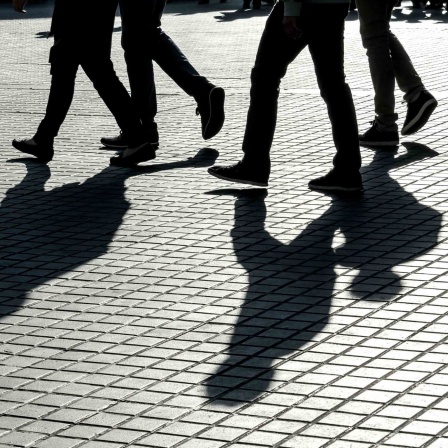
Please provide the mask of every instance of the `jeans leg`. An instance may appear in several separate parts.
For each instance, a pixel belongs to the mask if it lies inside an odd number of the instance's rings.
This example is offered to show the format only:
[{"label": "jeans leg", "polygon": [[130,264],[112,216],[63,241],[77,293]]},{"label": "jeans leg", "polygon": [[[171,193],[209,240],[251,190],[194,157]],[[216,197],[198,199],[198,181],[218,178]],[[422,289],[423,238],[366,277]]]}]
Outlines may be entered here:
[{"label": "jeans leg", "polygon": [[288,66],[307,45],[306,39],[302,38],[294,40],[287,37],[283,30],[282,24],[283,14],[283,3],[277,3],[273,9],[267,21],[259,46],[254,67],[251,74],[250,106],[248,112],[245,133],[242,147],[244,154],[243,162],[266,169],[270,168],[270,159],[269,155],[276,127],[279,88],[281,80],[285,75]]},{"label": "jeans leg", "polygon": [[[344,65],[344,21],[348,11],[348,4],[320,5],[316,4],[308,6],[303,12],[306,25],[305,31],[309,37],[309,50],[314,63],[318,83],[322,97],[326,103],[332,128],[333,137],[336,149],[336,154],[333,161],[335,169],[341,172],[358,171],[361,166],[361,160],[358,136],[358,129],[355,109],[350,89],[345,80]],[[310,15],[305,16],[308,10]]]},{"label": "jeans leg", "polygon": [[151,49],[157,34],[157,30],[160,25],[160,20],[166,0],[119,0],[122,23],[122,46],[124,51],[132,99],[142,123],[146,130],[156,129],[155,118],[157,111],[157,102]]},{"label": "jeans leg", "polygon": [[81,65],[87,75],[92,82],[98,93],[115,118],[118,125],[128,140],[131,146],[140,143],[145,140],[145,134],[141,123],[133,104],[132,100],[123,84],[119,80],[114,70],[113,65],[110,59],[96,58],[81,62]]},{"label": "jeans leg", "polygon": [[78,64],[76,60],[72,60],[66,59],[59,61],[54,58],[52,62],[51,69],[52,78],[50,91],[48,99],[45,117],[40,124],[34,138],[38,141],[44,143],[52,143],[54,139],[58,134],[60,128],[66,117],[71,105],[73,99],[74,93],[76,76],[78,68]]},{"label": "jeans leg", "polygon": [[364,48],[366,48],[375,96],[375,107],[376,119],[380,128],[384,130],[393,131],[398,129],[396,123],[398,117],[395,113],[395,98],[394,94],[395,84],[395,77],[394,68],[390,52],[390,21],[392,10],[395,4],[396,0],[356,0],[360,19],[360,28],[361,36]]},{"label": "jeans leg", "polygon": [[408,102],[418,97],[419,93],[425,88],[420,77],[416,71],[408,54],[396,36],[390,31],[390,49],[396,80],[401,91],[405,94],[403,98]]},{"label": "jeans leg", "polygon": [[157,105],[156,89],[154,75],[152,59],[142,54],[138,50],[125,50],[125,58],[132,100],[142,123],[145,129],[149,130],[156,127],[155,118],[158,110]]},{"label": "jeans leg", "polygon": [[152,49],[152,58],[177,85],[189,95],[197,99],[208,92],[212,85],[205,77],[200,75],[192,65],[184,54],[170,37],[159,28],[155,43]]}]

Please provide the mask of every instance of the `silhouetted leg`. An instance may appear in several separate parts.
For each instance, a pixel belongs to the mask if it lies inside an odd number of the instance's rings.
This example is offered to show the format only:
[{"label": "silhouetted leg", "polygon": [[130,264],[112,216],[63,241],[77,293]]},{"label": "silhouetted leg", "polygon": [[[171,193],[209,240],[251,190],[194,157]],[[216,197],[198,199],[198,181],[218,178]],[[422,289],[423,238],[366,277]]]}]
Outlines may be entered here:
[{"label": "silhouetted leg", "polygon": [[285,75],[288,66],[303,49],[307,44],[306,38],[292,39],[286,36],[282,28],[283,10],[283,3],[276,4],[269,17],[259,45],[255,63],[251,75],[250,107],[248,111],[246,127],[243,143],[243,150],[244,154],[243,163],[248,163],[263,169],[270,169],[270,159],[269,154],[275,131],[277,116],[277,108],[280,82]]},{"label": "silhouetted leg", "polygon": [[50,57],[52,78],[50,91],[48,99],[45,117],[40,124],[34,137],[39,143],[52,145],[54,138],[58,135],[60,127],[64,121],[72,103],[74,92],[76,76],[79,64],[75,59],[71,60],[66,57],[62,57],[62,53],[58,53],[59,48],[52,47],[52,52]]},{"label": "silhouetted leg", "polygon": [[391,31],[389,40],[390,44],[390,51],[397,83],[401,91],[405,94],[403,98],[408,102],[416,99],[424,88],[424,86],[420,77],[416,71],[408,54],[396,36]]},{"label": "silhouetted leg", "polygon": [[122,22],[122,46],[124,51],[132,99],[142,123],[146,130],[156,129],[155,118],[157,111],[157,102],[152,59],[150,54],[157,28],[160,24],[160,8],[163,12],[164,1],[156,0],[119,0]]},{"label": "silhouetted leg", "polygon": [[380,130],[389,131],[397,131],[396,121],[398,117],[395,111],[395,98],[394,94],[395,84],[395,77],[394,68],[390,52],[390,21],[392,10],[395,4],[395,0],[356,0],[359,12],[361,36],[364,48],[366,47],[372,81],[375,93],[375,109],[376,117]]},{"label": "silhouetted leg", "polygon": [[[358,137],[358,129],[355,110],[351,92],[349,86],[345,81],[344,64],[344,21],[348,11],[347,4],[337,4],[335,5],[308,5],[304,11],[303,21],[309,42],[309,48],[314,64],[321,95],[326,102],[329,116],[332,126],[333,137],[337,152],[334,158],[334,166],[339,171],[358,171],[361,165],[360,151]],[[310,17],[306,16],[306,11],[310,11]]]},{"label": "silhouetted leg", "polygon": [[94,86],[100,96],[115,118],[120,128],[131,146],[141,143],[145,139],[143,128],[133,103],[126,89],[117,76],[114,70],[112,60],[99,58],[93,59],[89,59],[81,63],[82,67]]}]

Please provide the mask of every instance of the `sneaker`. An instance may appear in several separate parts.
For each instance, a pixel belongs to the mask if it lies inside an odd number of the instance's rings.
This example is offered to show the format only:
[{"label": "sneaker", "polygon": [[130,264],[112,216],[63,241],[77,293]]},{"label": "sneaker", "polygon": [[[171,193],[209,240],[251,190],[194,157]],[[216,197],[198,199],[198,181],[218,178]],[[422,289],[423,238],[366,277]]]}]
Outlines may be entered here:
[{"label": "sneaker", "polygon": [[225,94],[224,89],[213,86],[206,97],[203,99],[198,101],[198,106],[196,110],[196,114],[201,116],[202,134],[205,141],[215,136],[222,128],[225,118],[224,108]]},{"label": "sneaker", "polygon": [[208,169],[208,173],[220,179],[232,182],[247,184],[262,187],[268,187],[268,179],[269,175],[264,175],[261,173],[252,171],[243,166],[242,162],[238,162],[237,164],[229,166],[213,166]]},{"label": "sneaker", "polygon": [[12,140],[12,146],[20,151],[24,153],[34,155],[40,162],[47,163],[53,159],[54,151],[52,143],[47,145],[37,143],[34,139],[25,139],[21,140]]},{"label": "sneaker", "polygon": [[399,140],[398,131],[381,131],[378,127],[378,123],[375,121],[371,121],[372,127],[363,134],[359,136],[359,144],[366,146],[381,146],[385,147],[396,146],[399,144]]},{"label": "sneaker", "polygon": [[122,153],[117,156],[110,158],[110,164],[117,166],[133,166],[139,163],[155,159],[156,153],[154,147],[148,142],[147,142],[134,147],[129,147]]},{"label": "sneaker", "polygon": [[417,99],[409,103],[408,106],[407,114],[401,133],[403,136],[412,134],[420,130],[425,125],[438,104],[437,100],[426,90],[422,90]]},{"label": "sneaker", "polygon": [[310,181],[308,185],[311,190],[323,191],[348,192],[358,192],[363,191],[363,187],[361,175],[357,170],[351,173],[337,173],[334,169],[327,173],[326,175]]},{"label": "sneaker", "polygon": [[[118,150],[125,149],[129,147],[128,141],[121,131],[119,135],[114,137],[103,137],[100,141],[103,146],[109,149],[113,149]],[[157,129],[154,129],[149,132],[149,141],[153,147],[157,149],[159,146],[159,135]]]}]

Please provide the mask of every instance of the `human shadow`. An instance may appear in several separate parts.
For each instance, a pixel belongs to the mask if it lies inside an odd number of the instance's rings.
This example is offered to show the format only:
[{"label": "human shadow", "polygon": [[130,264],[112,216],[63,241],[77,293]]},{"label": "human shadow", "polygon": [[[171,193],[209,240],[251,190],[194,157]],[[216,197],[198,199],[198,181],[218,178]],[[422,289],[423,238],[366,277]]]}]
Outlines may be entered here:
[{"label": "human shadow", "polygon": [[[235,223],[231,233],[234,250],[239,263],[245,268],[249,279],[244,299],[228,348],[215,373],[205,381],[206,394],[224,406],[232,406],[236,401],[251,402],[271,388],[277,364],[288,362],[319,340],[322,332],[329,322],[333,295],[343,291],[355,300],[391,301],[404,291],[401,278],[393,269],[400,264],[415,260],[436,246],[442,215],[430,207],[420,204],[417,199],[388,174],[390,170],[438,154],[423,145],[411,145],[403,155],[395,157],[396,151],[378,151],[366,172],[368,192],[364,197],[333,197],[331,205],[321,216],[308,224],[292,242],[284,244],[270,234],[265,227],[267,190],[234,190],[214,191],[210,194],[235,195]],[[288,369],[305,372],[309,369],[304,363],[295,362]],[[343,281],[337,284],[336,267],[347,268]]]},{"label": "human shadow", "polygon": [[79,267],[107,253],[108,249],[121,225],[126,214],[130,208],[130,204],[125,195],[126,190],[125,183],[132,176],[155,173],[162,171],[185,168],[200,168],[213,165],[219,152],[209,148],[203,148],[192,158],[185,160],[139,167],[135,169],[108,167],[82,183],[72,183],[46,190],[46,184],[51,176],[50,167],[39,163],[32,159],[15,159],[9,162],[26,164],[26,174],[20,183],[8,190],[0,205],[0,320],[5,316],[15,312],[28,297],[30,292],[45,284],[63,283],[67,277],[74,276],[73,272]]}]

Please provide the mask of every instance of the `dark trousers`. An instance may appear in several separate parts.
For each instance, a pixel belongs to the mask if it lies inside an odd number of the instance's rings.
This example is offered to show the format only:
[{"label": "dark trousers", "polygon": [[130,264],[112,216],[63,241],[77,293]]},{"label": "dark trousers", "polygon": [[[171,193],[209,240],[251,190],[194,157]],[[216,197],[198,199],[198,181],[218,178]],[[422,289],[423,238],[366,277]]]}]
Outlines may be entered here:
[{"label": "dark trousers", "polygon": [[200,75],[190,63],[187,58],[168,35],[160,29],[162,15],[166,0],[119,0],[122,20],[122,45],[125,55],[132,98],[143,125],[147,130],[156,128],[154,121],[157,111],[156,90],[154,80],[153,61],[189,95],[199,100],[203,94],[207,93],[211,85],[206,78]]},{"label": "dark trousers", "polygon": [[[117,77],[110,59],[110,39],[104,38],[106,36],[96,36],[94,31],[90,34],[86,31],[87,35],[85,41],[80,36],[55,35],[55,43],[51,50],[50,57],[52,79],[45,117],[39,126],[35,136],[36,140],[40,142],[52,143],[65,119],[73,100],[76,76],[80,65],[91,81],[106,105],[114,116],[120,129],[126,134],[131,144],[136,144],[143,140],[143,129],[131,99],[126,89]],[[109,20],[110,26],[97,28],[109,30],[112,36],[115,13],[118,2],[112,1],[100,4],[102,10],[98,9],[98,20]]]},{"label": "dark trousers", "polygon": [[269,172],[270,161],[269,154],[273,139],[276,125],[280,81],[285,75],[288,66],[307,45],[314,63],[320,93],[327,106],[328,113],[331,123],[336,152],[333,162],[336,170],[343,171],[359,170],[361,163],[356,115],[350,88],[345,81],[344,66],[344,21],[348,11],[348,4],[303,4],[300,25],[304,35],[297,39],[291,39],[284,33],[282,25],[283,13],[283,2],[278,2],[267,20],[251,75],[251,98],[243,144],[244,161],[257,166],[262,170]]}]

